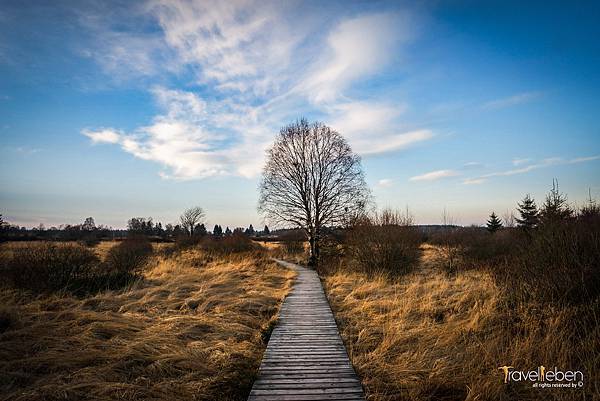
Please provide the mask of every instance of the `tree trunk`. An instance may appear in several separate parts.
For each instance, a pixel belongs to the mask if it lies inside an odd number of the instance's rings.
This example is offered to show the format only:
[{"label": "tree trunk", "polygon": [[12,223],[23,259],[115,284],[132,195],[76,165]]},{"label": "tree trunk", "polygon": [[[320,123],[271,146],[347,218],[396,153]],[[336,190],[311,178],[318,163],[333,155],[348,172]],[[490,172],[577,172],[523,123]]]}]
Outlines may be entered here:
[{"label": "tree trunk", "polygon": [[318,257],[317,253],[318,245],[315,237],[313,233],[310,233],[309,236],[310,254],[308,264],[310,266],[316,266]]}]

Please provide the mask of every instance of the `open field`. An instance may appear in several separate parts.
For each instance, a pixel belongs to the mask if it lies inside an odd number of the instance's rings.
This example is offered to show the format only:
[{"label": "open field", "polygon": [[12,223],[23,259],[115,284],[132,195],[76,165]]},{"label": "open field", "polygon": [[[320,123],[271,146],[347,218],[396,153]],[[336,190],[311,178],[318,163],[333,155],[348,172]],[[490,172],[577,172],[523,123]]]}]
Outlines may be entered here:
[{"label": "open field", "polygon": [[[383,272],[370,274],[358,271],[350,272],[342,270],[332,271],[323,278],[325,288],[353,364],[363,382],[369,401],[405,400],[537,400],[541,398],[551,400],[596,399],[600,396],[597,351],[600,346],[598,304],[563,306],[549,306],[543,303],[527,303],[513,310],[506,305],[506,294],[485,269],[473,269],[450,275],[443,270],[444,258],[438,247],[423,245],[418,267],[411,274],[395,278]],[[586,372],[585,390],[563,389],[535,389],[528,383],[503,384],[499,366],[509,365],[525,369],[535,369],[539,366],[573,368]]]},{"label": "open field", "polygon": [[38,296],[6,288],[0,291],[0,392],[4,400],[114,399],[126,400],[151,399],[241,400],[246,397],[252,385],[265,345],[265,341],[280,304],[289,289],[294,273],[276,265],[259,252],[216,256],[194,248],[169,255],[155,255],[149,261],[141,279],[128,288],[116,291],[107,291],[79,298],[65,294]]},{"label": "open field", "polygon": [[[47,243],[47,241],[8,241],[0,244],[0,253],[9,252],[15,249],[22,248],[31,247],[31,245],[38,245]],[[110,249],[122,241],[100,241],[99,243],[91,248],[99,258],[104,259]],[[161,251],[174,245],[172,244],[162,242],[164,243],[152,243],[152,246],[155,251]],[[77,245],[77,241],[61,241],[60,244],[64,244]]]}]

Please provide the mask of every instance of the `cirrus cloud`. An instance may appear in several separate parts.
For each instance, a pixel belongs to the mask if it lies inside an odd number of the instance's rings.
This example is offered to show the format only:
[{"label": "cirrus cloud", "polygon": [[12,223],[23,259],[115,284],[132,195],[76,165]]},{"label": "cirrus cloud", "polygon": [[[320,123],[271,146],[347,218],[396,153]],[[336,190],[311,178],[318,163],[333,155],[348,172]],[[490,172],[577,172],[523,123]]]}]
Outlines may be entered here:
[{"label": "cirrus cloud", "polygon": [[[145,21],[155,21],[149,34],[133,30],[132,32],[98,31],[98,37],[119,38],[111,50],[102,40],[102,60],[114,60],[109,65],[111,74],[117,73],[118,59],[126,58],[128,46],[143,68],[140,72],[143,76],[173,74],[178,77],[186,71],[191,72],[191,80],[202,89],[174,88],[162,84],[150,88],[160,112],[147,124],[125,134],[118,129],[88,128],[81,132],[95,143],[119,144],[122,150],[142,159],[158,163],[164,167],[160,174],[164,178],[189,179],[220,175],[256,176],[260,171],[265,151],[281,126],[303,115],[317,116],[347,137],[354,150],[360,154],[367,155],[400,150],[433,137],[434,133],[427,129],[404,130],[399,120],[407,104],[383,98],[376,101],[347,94],[355,84],[363,82],[387,68],[392,59],[413,36],[410,13],[367,13],[345,17],[325,26],[321,15],[294,15],[288,5],[278,2],[245,0],[232,2],[168,1],[153,0],[138,8]],[[125,62],[126,75],[131,73],[131,65]],[[94,30],[103,25],[94,20]],[[143,46],[150,37],[146,51]]]},{"label": "cirrus cloud", "polygon": [[437,170],[433,171],[420,175],[414,176],[408,179],[411,181],[434,181],[446,178],[453,177],[460,175],[461,174],[453,170]]}]

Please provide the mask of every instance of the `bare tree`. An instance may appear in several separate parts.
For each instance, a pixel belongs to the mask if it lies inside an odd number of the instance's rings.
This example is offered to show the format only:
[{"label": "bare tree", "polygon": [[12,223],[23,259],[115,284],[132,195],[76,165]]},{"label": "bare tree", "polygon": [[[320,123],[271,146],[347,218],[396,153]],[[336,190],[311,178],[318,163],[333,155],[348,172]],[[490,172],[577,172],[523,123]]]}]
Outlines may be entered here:
[{"label": "bare tree", "polygon": [[508,228],[512,228],[516,226],[516,219],[513,212],[512,212],[508,210],[504,213],[502,220],[504,221],[504,226]]},{"label": "bare tree", "polygon": [[196,226],[200,225],[205,217],[205,213],[201,207],[193,207],[184,211],[180,218],[181,225],[184,230],[190,235],[188,236],[193,236],[195,231]]},{"label": "bare tree", "polygon": [[310,246],[310,264],[316,264],[319,256],[319,246],[324,227],[332,227],[342,225],[364,211],[369,199],[369,192],[365,183],[359,156],[353,153],[348,143],[339,133],[320,123],[309,124],[304,118],[295,123],[282,128],[273,145],[267,152],[267,160],[260,185],[259,211],[275,224],[299,227],[306,233]]}]

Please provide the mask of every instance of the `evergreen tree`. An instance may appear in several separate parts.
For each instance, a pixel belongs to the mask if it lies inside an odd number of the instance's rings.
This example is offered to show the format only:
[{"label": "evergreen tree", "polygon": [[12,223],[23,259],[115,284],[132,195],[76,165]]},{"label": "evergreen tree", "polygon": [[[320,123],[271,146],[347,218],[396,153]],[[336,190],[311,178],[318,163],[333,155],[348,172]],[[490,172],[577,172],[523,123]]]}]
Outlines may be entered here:
[{"label": "evergreen tree", "polygon": [[573,211],[568,204],[566,196],[559,191],[558,185],[558,181],[553,180],[553,186],[552,188],[546,197],[545,201],[541,208],[539,215],[541,223],[546,224],[565,220],[573,216]]},{"label": "evergreen tree", "polygon": [[[591,189],[588,189],[589,193],[589,197],[586,205],[580,208],[578,218],[588,220],[596,218],[600,215],[600,204],[596,200],[592,198],[591,193]],[[0,217],[1,220],[1,214]]]},{"label": "evergreen tree", "polygon": [[96,229],[95,221],[94,221],[93,217],[87,217],[82,225],[82,229],[85,231],[92,231]]},{"label": "evergreen tree", "polygon": [[164,230],[161,222],[158,222],[155,226],[154,230],[154,234],[157,236],[162,237],[164,234]]},{"label": "evergreen tree", "polygon": [[228,226],[227,225],[225,232],[225,236],[229,236],[233,233],[232,232]]},{"label": "evergreen tree", "polygon": [[213,235],[216,237],[220,237],[224,234],[223,233],[222,229],[220,225],[215,225],[213,229]]},{"label": "evergreen tree", "polygon": [[489,217],[491,218],[487,221],[487,230],[492,233],[493,233],[502,228],[502,223],[501,221],[495,213],[496,212],[492,212]]},{"label": "evergreen tree", "polygon": [[203,236],[207,234],[207,232],[206,228],[204,224],[197,224],[194,230],[194,235],[197,236]]},{"label": "evergreen tree", "polygon": [[519,212],[520,218],[516,218],[517,224],[520,228],[529,229],[536,227],[539,221],[537,205],[536,206],[535,201],[528,193],[524,198],[518,205],[517,211]]},{"label": "evergreen tree", "polygon": [[255,231],[252,224],[251,223],[247,229],[246,229],[244,233],[249,236],[253,236],[255,233]]},{"label": "evergreen tree", "polygon": [[265,235],[269,235],[270,233],[270,231],[267,225],[264,226],[263,234]]}]

